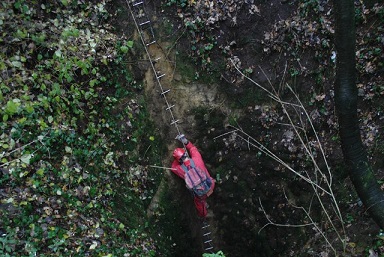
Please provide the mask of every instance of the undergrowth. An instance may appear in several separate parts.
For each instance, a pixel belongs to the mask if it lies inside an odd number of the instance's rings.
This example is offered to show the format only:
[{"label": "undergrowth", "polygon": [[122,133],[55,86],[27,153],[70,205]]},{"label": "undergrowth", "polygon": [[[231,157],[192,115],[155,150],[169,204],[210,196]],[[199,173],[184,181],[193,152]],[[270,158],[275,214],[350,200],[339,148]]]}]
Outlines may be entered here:
[{"label": "undergrowth", "polygon": [[0,28],[2,32],[0,60],[0,100],[1,106],[0,165],[1,171],[0,188],[1,200],[0,207],[1,219],[0,256],[154,256],[156,251],[155,242],[148,234],[148,228],[145,224],[144,211],[154,193],[148,186],[158,183],[159,177],[148,173],[145,165],[149,158],[155,162],[159,142],[140,96],[141,85],[134,80],[124,65],[124,60],[133,46],[133,42],[113,34],[109,22],[113,15],[106,10],[110,0],[100,1],[96,4],[64,0],[47,3],[19,0],[11,0],[0,3]]}]

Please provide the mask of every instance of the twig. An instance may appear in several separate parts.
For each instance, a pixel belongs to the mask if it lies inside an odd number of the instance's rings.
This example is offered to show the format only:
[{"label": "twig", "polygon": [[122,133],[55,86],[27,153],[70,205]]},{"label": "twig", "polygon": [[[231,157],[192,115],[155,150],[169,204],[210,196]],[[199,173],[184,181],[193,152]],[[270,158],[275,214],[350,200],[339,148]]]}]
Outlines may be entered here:
[{"label": "twig", "polygon": [[164,169],[169,170],[176,170],[178,169],[172,168],[170,168],[161,166],[149,165],[149,167],[156,168]]},{"label": "twig", "polygon": [[150,145],[149,145],[146,150],[143,156],[143,159],[150,148],[152,146]]},{"label": "twig", "polygon": [[[249,148],[253,146],[280,164],[312,186],[314,194],[319,202],[328,222],[329,222],[342,243],[345,251],[346,245],[346,241],[339,232],[336,227],[334,221],[331,217],[330,210],[339,218],[342,228],[343,235],[345,235],[345,230],[342,216],[336,199],[332,189],[332,175],[326,157],[325,152],[321,145],[319,137],[308,113],[298,96],[290,86],[286,85],[290,91],[294,96],[297,103],[291,103],[283,101],[262,68],[259,66],[272,89],[270,90],[262,86],[247,76],[237,67],[232,59],[231,60],[234,68],[243,76],[267,93],[269,97],[281,105],[283,112],[288,120],[291,127],[294,131],[302,146],[304,151],[309,157],[314,166],[314,172],[312,176],[307,170],[302,174],[291,167],[263,145],[240,128],[236,128],[228,133],[233,133],[238,137],[247,142]],[[259,200],[262,210],[268,221],[268,223],[261,228],[260,231],[268,225],[274,225],[288,227],[299,227],[311,225],[319,232],[336,254],[336,251],[332,244],[311,217],[310,211],[302,207],[293,205],[286,196],[287,201],[294,207],[303,211],[312,223],[296,225],[286,224],[278,224],[273,222],[269,217],[263,207],[259,198]],[[309,122],[310,127],[313,132],[318,143],[321,156],[325,163],[328,174],[326,176],[319,167],[314,155],[306,128],[306,122]],[[324,205],[323,198],[323,193],[327,194],[331,199],[331,210]],[[294,113],[298,116],[300,126],[296,124],[288,110],[289,107],[293,108]],[[321,185],[324,180],[326,185]],[[301,116],[304,115],[305,119]],[[282,84],[280,84],[280,89]]]},{"label": "twig", "polygon": [[173,45],[169,48],[167,53],[166,54],[165,56],[167,59],[170,52],[175,46],[180,39],[184,34],[187,29],[186,26],[184,30],[179,37],[174,41]]},{"label": "twig", "polygon": [[268,221],[268,223],[263,226],[263,227],[259,229],[258,233],[259,233],[266,227],[270,225],[272,225],[282,227],[303,227],[310,226],[314,225],[310,223],[306,224],[286,224],[276,223],[272,221],[269,217],[269,216],[266,212],[263,206],[260,198],[259,197],[259,201],[262,212],[263,210],[264,215]]}]

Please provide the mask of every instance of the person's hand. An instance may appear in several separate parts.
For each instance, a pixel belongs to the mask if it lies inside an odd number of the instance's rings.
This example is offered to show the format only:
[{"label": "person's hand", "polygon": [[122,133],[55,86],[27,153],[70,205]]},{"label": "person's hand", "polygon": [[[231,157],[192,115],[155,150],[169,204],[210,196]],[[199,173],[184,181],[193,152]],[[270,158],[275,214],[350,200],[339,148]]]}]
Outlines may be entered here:
[{"label": "person's hand", "polygon": [[187,140],[184,134],[179,134],[175,139],[179,140],[179,141],[185,145],[187,145],[189,141]]}]

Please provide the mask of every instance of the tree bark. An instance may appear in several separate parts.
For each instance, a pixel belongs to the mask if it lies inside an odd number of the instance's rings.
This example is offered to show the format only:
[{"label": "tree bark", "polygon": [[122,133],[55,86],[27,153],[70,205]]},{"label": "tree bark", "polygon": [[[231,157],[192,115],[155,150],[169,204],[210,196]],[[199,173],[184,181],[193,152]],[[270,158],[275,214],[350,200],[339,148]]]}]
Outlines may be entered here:
[{"label": "tree bark", "polygon": [[377,182],[372,169],[371,165],[368,160],[367,153],[363,145],[360,133],[357,110],[357,98],[355,53],[356,41],[356,33],[354,15],[354,0],[334,0],[335,22],[336,20],[335,33],[335,40],[337,55],[335,89],[335,98],[336,110],[339,122],[339,131],[344,159],[352,182],[358,194],[374,221],[384,230],[384,194]]}]

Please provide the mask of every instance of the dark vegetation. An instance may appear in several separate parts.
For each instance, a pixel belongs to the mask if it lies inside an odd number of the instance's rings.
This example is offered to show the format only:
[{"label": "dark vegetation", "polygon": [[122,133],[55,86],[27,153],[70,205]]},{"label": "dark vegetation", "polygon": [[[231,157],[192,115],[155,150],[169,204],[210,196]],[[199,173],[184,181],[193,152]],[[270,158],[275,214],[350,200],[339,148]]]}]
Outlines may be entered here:
[{"label": "dark vegetation", "polygon": [[[88,2],[75,0],[45,1],[7,0],[0,3],[0,57],[1,147],[0,208],[0,256],[200,256],[199,239],[193,228],[193,205],[186,209],[175,200],[191,201],[182,183],[167,183],[160,196],[162,202],[151,218],[146,217],[147,208],[159,185],[163,173],[148,168],[147,164],[161,164],[167,151],[158,132],[167,128],[150,120],[142,81],[144,72],[136,64],[142,57],[140,43],[116,24],[123,24],[133,31],[123,6],[109,0]],[[292,100],[285,82],[295,90],[307,107],[327,154],[333,172],[335,193],[342,210],[346,232],[345,250],[338,242],[330,225],[324,221],[319,202],[313,201],[313,216],[336,246],[338,254],[348,256],[379,256],[384,254],[382,237],[378,228],[370,219],[348,180],[342,161],[333,103],[334,59],[332,5],[327,1],[226,1],[208,5],[203,1],[148,1],[149,10],[164,20],[165,28],[159,28],[157,37],[170,41],[180,60],[190,57],[190,63],[178,61],[186,85],[189,81],[219,83],[219,90],[229,96],[226,105],[235,111],[229,114],[223,109],[199,107],[190,112],[196,122],[196,128],[184,128],[200,148],[209,167],[218,181],[217,188],[209,202],[217,227],[215,243],[228,256],[332,256],[332,252],[314,229],[268,226],[259,231],[268,221],[261,209],[259,198],[272,221],[283,224],[299,224],[308,222],[307,217],[294,208],[284,195],[295,200],[297,205],[306,205],[311,202],[310,187],[256,150],[234,136],[221,137],[233,126],[239,126],[273,150],[285,161],[302,170],[311,170],[311,163],[303,156],[298,139],[290,136],[290,130],[280,124],[284,121],[281,108],[233,68],[230,58],[240,67],[243,73],[260,83],[268,84],[259,65],[283,97]],[[356,7],[359,113],[363,141],[381,184],[383,180],[383,80],[384,8],[373,1],[367,6],[358,0]]]},{"label": "dark vegetation", "polygon": [[[197,128],[184,128],[196,139],[219,181],[216,193],[212,198],[211,203],[219,229],[218,243],[228,256],[250,256],[251,249],[255,256],[299,256],[333,256],[332,252],[314,231],[302,228],[268,226],[259,233],[259,229],[269,222],[260,208],[259,198],[270,218],[277,224],[308,224],[308,219],[294,206],[311,206],[313,215],[332,242],[337,244],[338,254],[374,256],[381,253],[380,229],[373,224],[355,193],[343,164],[338,133],[338,124],[334,111],[334,94],[333,87],[335,76],[334,17],[331,1],[234,1],[218,2],[210,5],[203,1],[170,1],[165,4],[172,7],[166,16],[178,30],[172,34],[174,40],[180,40],[176,51],[189,53],[199,69],[199,74],[207,73],[220,80],[218,89],[230,96],[225,104],[240,112],[227,113],[223,110],[199,109],[196,114]],[[298,140],[286,125],[287,121],[279,105],[273,102],[258,88],[235,69],[232,62],[239,66],[243,74],[268,87],[268,78],[279,94],[287,102],[294,99],[285,83],[291,86],[304,104],[319,135],[331,167],[337,201],[343,213],[343,222],[346,228],[344,246],[335,239],[320,207],[321,203],[312,200],[311,188],[258,150],[250,149],[248,144],[231,135],[224,137],[220,136],[230,131],[228,124],[241,128],[261,142],[294,168],[303,171],[310,171],[314,169]],[[358,77],[359,113],[362,138],[380,183],[383,176],[381,156],[382,135],[383,77],[383,6],[378,4],[355,2],[357,53],[356,57]],[[186,40],[180,39],[180,34],[189,34]],[[309,140],[314,142],[314,134],[308,133]],[[314,155],[319,155],[319,149],[315,147]],[[223,119],[220,125],[213,121]],[[300,115],[294,119],[300,123]],[[325,163],[318,162],[324,169]],[[294,199],[295,205],[289,200]]]},{"label": "dark vegetation", "polygon": [[159,137],[155,134],[154,125],[150,122],[143,97],[141,83],[134,80],[125,64],[127,55],[131,54],[133,42],[122,36],[115,35],[109,22],[114,17],[108,10],[111,1],[84,2],[80,1],[9,1],[0,3],[1,49],[0,67],[1,107],[1,171],[0,186],[1,202],[0,207],[1,219],[0,256],[123,256],[128,255],[155,256],[155,243],[148,235],[145,220],[145,210],[156,189],[159,179],[155,173],[148,174],[147,162],[157,162],[161,147]]}]

